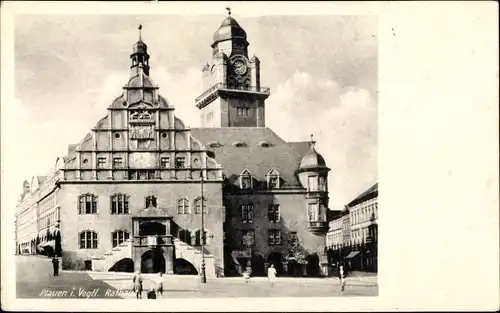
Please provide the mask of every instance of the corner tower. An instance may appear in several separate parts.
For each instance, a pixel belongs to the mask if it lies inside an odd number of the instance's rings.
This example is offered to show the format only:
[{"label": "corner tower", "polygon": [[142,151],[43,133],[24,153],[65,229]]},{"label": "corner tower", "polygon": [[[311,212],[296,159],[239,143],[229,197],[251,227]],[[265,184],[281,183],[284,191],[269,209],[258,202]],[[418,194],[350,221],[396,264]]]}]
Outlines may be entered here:
[{"label": "corner tower", "polygon": [[213,51],[211,63],[207,63],[202,69],[203,77],[203,93],[195,99],[195,103],[200,112],[201,126],[206,127],[265,127],[265,101],[270,95],[269,88],[262,87],[260,83],[260,60],[255,56],[248,58],[248,46],[247,35],[245,31],[231,15],[231,11],[228,7],[228,17],[222,23],[214,35],[212,47]]}]

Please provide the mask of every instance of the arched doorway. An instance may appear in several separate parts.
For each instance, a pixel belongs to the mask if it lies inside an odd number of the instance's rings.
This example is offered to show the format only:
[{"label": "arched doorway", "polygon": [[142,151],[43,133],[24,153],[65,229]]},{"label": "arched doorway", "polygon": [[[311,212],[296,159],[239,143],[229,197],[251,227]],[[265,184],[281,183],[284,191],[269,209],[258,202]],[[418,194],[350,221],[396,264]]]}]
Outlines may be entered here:
[{"label": "arched doorway", "polygon": [[176,258],[174,262],[174,274],[183,275],[198,275],[198,272],[194,265],[182,258]]},{"label": "arched doorway", "polygon": [[319,276],[320,271],[319,262],[319,258],[317,254],[315,253],[313,254],[309,254],[307,257],[307,265],[306,269],[308,277],[309,276]]},{"label": "arched doorway", "polygon": [[265,259],[263,255],[259,253],[254,253],[256,254],[253,254],[251,262],[252,266],[252,276],[264,276],[266,275],[265,270]]},{"label": "arched doorway", "polygon": [[269,267],[272,265],[270,264],[274,265],[278,275],[282,274],[283,273],[282,264],[282,257],[281,253],[277,252],[273,252],[269,254],[268,259]]},{"label": "arched doorway", "polygon": [[149,250],[144,253],[141,257],[141,273],[165,273],[166,264],[165,259],[161,252],[155,249],[153,250]]},{"label": "arched doorway", "polygon": [[141,223],[139,227],[139,236],[143,236],[162,235],[166,235],[166,225],[158,222],[154,222],[146,221],[142,223]]},{"label": "arched doorway", "polygon": [[115,263],[109,270],[111,272],[134,272],[134,263],[132,259],[128,258],[124,258]]}]

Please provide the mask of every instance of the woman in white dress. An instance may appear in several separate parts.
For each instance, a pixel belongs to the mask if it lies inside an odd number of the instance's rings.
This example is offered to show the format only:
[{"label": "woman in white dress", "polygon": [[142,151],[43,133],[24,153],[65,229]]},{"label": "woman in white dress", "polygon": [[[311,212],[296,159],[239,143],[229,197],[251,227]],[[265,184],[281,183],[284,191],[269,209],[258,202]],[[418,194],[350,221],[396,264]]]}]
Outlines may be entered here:
[{"label": "woman in white dress", "polygon": [[267,273],[268,279],[270,286],[270,287],[274,287],[274,285],[276,278],[276,273],[277,275],[276,268],[275,270],[273,263],[268,269]]}]

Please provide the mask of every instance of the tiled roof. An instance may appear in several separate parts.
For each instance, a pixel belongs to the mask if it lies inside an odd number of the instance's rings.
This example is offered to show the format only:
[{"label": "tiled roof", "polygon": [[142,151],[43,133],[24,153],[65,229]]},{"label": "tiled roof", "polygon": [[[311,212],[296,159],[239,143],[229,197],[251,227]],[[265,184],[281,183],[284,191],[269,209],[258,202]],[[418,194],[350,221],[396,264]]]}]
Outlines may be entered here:
[{"label": "tiled roof", "polygon": [[362,202],[372,199],[378,196],[378,182],[359,195],[347,205],[351,207]]},{"label": "tiled roof", "polygon": [[[192,128],[192,135],[203,143],[209,151],[212,151],[217,162],[222,165],[224,173],[230,183],[238,184],[238,177],[246,168],[250,171],[254,179],[266,183],[266,175],[272,168],[280,174],[281,186],[285,187],[301,187],[300,183],[295,173],[298,168],[302,158],[308,151],[310,147],[310,142],[286,142],[270,129],[266,127],[227,127],[225,128]],[[263,146],[263,142],[269,144]]]}]

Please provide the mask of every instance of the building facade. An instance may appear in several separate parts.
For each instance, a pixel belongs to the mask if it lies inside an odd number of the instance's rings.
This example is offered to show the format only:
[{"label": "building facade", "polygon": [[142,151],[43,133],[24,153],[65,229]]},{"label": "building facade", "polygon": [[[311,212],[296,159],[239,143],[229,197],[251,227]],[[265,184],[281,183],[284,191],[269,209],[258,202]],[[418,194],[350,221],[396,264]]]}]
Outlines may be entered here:
[{"label": "building facade", "polygon": [[349,203],[340,214],[331,221],[329,230],[326,237],[328,239],[326,244],[329,250],[330,263],[342,263],[355,270],[364,270],[377,271],[378,247],[378,183],[376,183]]},{"label": "building facade", "polygon": [[[150,56],[140,34],[138,42],[133,46],[129,79],[120,96],[113,100],[106,113],[80,142],[71,144],[55,177],[54,202],[48,201],[57,212],[54,218],[60,231],[62,263],[64,268],[122,271],[138,270],[142,272],[198,273],[204,256],[207,276],[239,275],[245,267],[251,266],[253,275],[264,275],[268,264],[274,264],[281,275],[327,275],[325,236],[332,212],[328,210],[328,168],[324,159],[315,149],[314,142],[286,142],[265,125],[265,101],[270,95],[270,89],[260,85],[260,60],[256,57],[248,58],[248,43],[246,33],[234,18],[228,16],[215,33],[212,48],[212,60],[202,68],[205,88],[194,103],[199,110],[202,128],[189,128],[176,116],[173,104],[168,103],[150,77]],[[19,223],[25,221],[18,215],[18,243],[24,243],[33,231],[20,231]],[[34,213],[40,219],[51,214],[49,209],[39,210]]]}]

